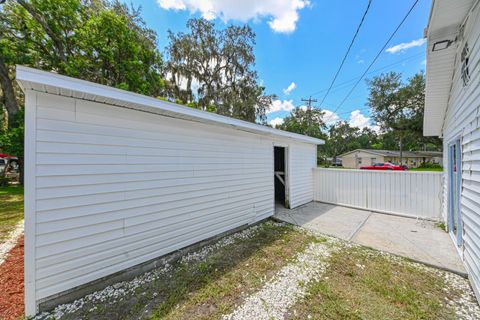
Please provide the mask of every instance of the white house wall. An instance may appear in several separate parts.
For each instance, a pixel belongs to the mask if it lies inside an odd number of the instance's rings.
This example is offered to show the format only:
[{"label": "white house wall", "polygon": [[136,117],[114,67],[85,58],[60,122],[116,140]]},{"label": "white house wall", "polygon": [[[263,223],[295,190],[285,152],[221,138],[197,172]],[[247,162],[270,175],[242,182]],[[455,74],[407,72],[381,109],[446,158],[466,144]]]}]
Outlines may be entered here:
[{"label": "white house wall", "polygon": [[480,45],[479,40],[480,30],[479,7],[470,15],[465,31],[464,41],[467,41],[470,51],[470,58],[469,62],[471,79],[468,85],[464,88],[460,74],[461,68],[460,55],[464,42],[460,43],[458,48],[452,90],[445,120],[443,132],[445,168],[444,175],[444,197],[443,214],[445,219],[447,218],[448,202],[448,144],[460,136],[462,147],[462,186],[461,207],[463,222],[463,245],[460,249],[478,297],[480,292],[480,108],[480,65]]},{"label": "white house wall", "polygon": [[[178,119],[77,99],[27,90],[26,179],[26,295],[27,315],[33,314],[40,300],[144,262],[239,226],[255,222],[274,214],[273,159],[273,138],[251,133]],[[294,207],[313,200],[313,184],[312,171],[316,164],[316,146],[288,140],[280,142],[289,147],[290,189],[290,205]]]}]

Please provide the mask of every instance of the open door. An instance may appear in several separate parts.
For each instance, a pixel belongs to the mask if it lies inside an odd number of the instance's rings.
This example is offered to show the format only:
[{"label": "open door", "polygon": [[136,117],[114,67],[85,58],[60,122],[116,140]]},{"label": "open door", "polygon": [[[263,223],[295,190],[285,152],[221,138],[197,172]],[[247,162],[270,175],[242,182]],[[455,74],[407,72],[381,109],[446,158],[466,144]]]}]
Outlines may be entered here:
[{"label": "open door", "polygon": [[274,146],[274,177],[275,199],[275,206],[282,206],[289,209],[288,189],[287,162],[287,149],[284,147]]}]

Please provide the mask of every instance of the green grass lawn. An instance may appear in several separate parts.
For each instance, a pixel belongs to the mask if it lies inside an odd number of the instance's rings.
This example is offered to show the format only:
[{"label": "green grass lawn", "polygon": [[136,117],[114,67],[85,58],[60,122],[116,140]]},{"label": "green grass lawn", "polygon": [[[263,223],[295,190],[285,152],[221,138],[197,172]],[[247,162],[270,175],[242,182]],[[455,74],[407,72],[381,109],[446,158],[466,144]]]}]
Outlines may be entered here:
[{"label": "green grass lawn", "polygon": [[10,186],[8,187],[0,187],[0,243],[4,240],[15,227],[16,224],[23,219],[24,215],[24,206],[23,187],[19,186]]},{"label": "green grass lawn", "polygon": [[[242,305],[246,298],[261,290],[270,279],[275,278],[279,270],[295,261],[295,256],[313,243],[326,243],[336,249],[326,260],[325,269],[320,277],[304,284],[306,295],[291,306],[285,315],[287,319],[464,319],[457,317],[455,306],[462,303],[464,288],[453,285],[445,280],[445,272],[418,264],[389,254],[340,241],[329,242],[325,237],[314,235],[289,225],[268,222],[259,225],[257,231],[248,237],[238,237],[219,247],[213,244],[213,250],[207,250],[203,258],[185,261],[181,259],[171,262],[167,271],[151,281],[136,280],[142,284],[124,296],[111,295],[101,300],[85,300],[81,307],[74,312],[65,314],[62,319],[220,319]],[[468,280],[461,278],[462,283]],[[44,319],[50,319],[47,314]]]},{"label": "green grass lawn", "polygon": [[447,295],[451,297],[460,296],[460,291],[451,288],[447,289],[443,279],[435,269],[425,268],[401,258],[382,253],[378,251],[359,246],[345,249],[336,253],[331,257],[329,266],[325,273],[327,276],[318,281],[309,284],[306,298],[294,307],[295,313],[291,312],[287,319],[365,319],[458,319],[453,309],[446,306],[445,299]]},{"label": "green grass lawn", "polygon": [[438,172],[442,172],[443,170],[443,168],[412,168],[408,170],[411,171],[427,171]]}]

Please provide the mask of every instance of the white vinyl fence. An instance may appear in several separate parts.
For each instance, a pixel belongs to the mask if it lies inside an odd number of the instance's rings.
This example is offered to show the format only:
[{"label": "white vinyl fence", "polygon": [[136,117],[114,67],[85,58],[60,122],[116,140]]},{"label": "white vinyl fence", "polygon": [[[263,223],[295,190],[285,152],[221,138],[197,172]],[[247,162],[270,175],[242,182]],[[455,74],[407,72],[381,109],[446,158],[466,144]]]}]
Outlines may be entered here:
[{"label": "white vinyl fence", "polygon": [[375,211],[437,220],[441,219],[442,187],[442,172],[377,171],[363,170],[333,169],[315,168],[314,173],[314,200],[322,202],[348,206]]}]

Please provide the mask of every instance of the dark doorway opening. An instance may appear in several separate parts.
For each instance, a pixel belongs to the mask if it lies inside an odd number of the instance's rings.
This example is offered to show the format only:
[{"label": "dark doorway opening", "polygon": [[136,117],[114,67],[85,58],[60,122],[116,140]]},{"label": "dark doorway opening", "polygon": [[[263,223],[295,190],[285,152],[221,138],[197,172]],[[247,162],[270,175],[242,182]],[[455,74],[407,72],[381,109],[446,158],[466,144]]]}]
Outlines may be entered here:
[{"label": "dark doorway opening", "polygon": [[287,183],[287,177],[286,173],[287,169],[286,160],[286,147],[280,147],[274,146],[274,177],[275,199],[275,205],[280,205],[288,208],[288,195],[286,187]]}]

